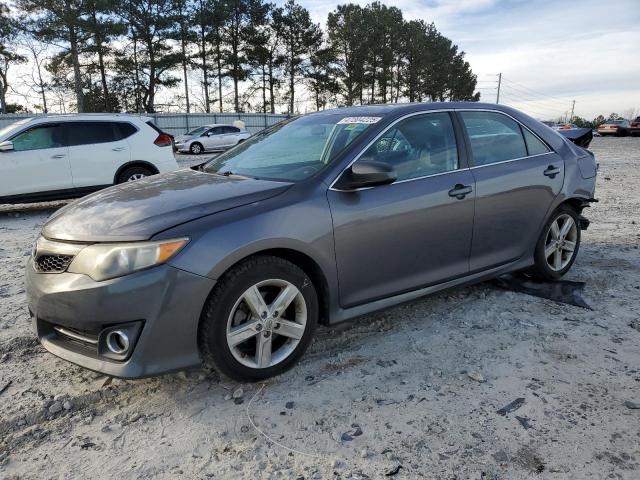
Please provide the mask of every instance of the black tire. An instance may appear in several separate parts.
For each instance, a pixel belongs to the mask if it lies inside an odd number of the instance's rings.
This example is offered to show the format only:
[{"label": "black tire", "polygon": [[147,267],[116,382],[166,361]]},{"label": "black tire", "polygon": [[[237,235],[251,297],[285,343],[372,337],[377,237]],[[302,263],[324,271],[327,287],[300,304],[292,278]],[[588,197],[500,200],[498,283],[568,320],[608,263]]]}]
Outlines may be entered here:
[{"label": "black tire", "polygon": [[[258,381],[281,374],[293,366],[303,354],[311,343],[318,320],[319,310],[316,290],[312,282],[302,269],[290,262],[281,258],[272,256],[253,256],[234,267],[223,276],[208,298],[201,315],[198,339],[199,349],[204,363],[226,376],[239,381]],[[241,363],[235,358],[227,341],[227,323],[237,302],[248,288],[268,279],[281,279],[294,285],[303,296],[306,307],[307,317],[304,332],[294,350],[279,363],[265,368],[250,367]]]},{"label": "black tire", "polygon": [[[546,223],[536,244],[534,255],[535,264],[527,272],[532,276],[540,280],[547,281],[552,281],[560,279],[571,267],[575,261],[579,250],[581,238],[581,233],[579,216],[575,209],[568,205],[561,205],[555,210]],[[557,219],[564,215],[570,215],[576,226],[576,236],[575,247],[572,253],[572,256],[566,265],[561,270],[554,270],[549,265],[545,253],[545,249],[550,228]]]},{"label": "black tire", "polygon": [[142,166],[133,166],[124,169],[118,176],[116,184],[119,184],[131,181],[134,181],[141,178],[150,176],[155,173],[150,168]]},{"label": "black tire", "polygon": [[204,149],[201,143],[197,142],[195,142],[190,145],[189,149],[190,153],[194,155],[198,155],[204,152]]}]

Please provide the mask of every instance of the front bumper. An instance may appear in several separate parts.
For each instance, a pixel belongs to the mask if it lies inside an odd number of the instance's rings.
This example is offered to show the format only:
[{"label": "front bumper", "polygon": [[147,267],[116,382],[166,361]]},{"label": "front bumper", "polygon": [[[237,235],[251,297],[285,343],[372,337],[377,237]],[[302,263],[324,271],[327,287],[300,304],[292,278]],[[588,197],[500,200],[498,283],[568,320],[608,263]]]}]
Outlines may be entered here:
[{"label": "front bumper", "polygon": [[[64,359],[89,369],[113,376],[125,378],[136,378],[152,376],[201,364],[197,344],[198,324],[202,308],[216,281],[166,265],[163,265],[111,280],[96,282],[86,275],[69,273],[36,273],[30,259],[26,268],[26,288],[29,308],[35,330],[42,345],[50,352]],[[138,325],[131,347],[124,360],[114,360],[101,354],[97,344],[92,347],[91,339],[99,339],[104,330],[119,325],[125,326]],[[59,332],[71,332],[81,337],[75,340]]]},{"label": "front bumper", "polygon": [[175,151],[183,153],[187,153],[191,150],[189,150],[190,144],[175,144],[174,147]]}]

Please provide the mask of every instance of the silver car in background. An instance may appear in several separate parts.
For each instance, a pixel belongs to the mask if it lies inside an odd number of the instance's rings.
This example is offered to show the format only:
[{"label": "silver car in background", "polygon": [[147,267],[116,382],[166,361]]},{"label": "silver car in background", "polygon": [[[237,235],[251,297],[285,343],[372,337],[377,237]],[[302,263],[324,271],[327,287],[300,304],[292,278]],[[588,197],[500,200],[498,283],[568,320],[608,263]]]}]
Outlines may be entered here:
[{"label": "silver car in background", "polygon": [[209,151],[216,151],[230,148],[240,143],[250,137],[251,135],[247,129],[239,126],[220,124],[211,124],[195,128],[186,134],[175,137],[175,147],[177,151],[181,153],[200,154]]}]

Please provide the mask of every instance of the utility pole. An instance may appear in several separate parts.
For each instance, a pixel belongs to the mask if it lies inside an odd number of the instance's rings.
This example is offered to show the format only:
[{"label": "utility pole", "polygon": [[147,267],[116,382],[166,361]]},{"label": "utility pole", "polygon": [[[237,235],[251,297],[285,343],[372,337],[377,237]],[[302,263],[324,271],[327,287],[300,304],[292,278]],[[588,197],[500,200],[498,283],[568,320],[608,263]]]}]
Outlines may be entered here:
[{"label": "utility pole", "polygon": [[570,123],[574,122],[573,121],[574,115],[575,101],[574,99],[572,103],[571,116],[569,122]]},{"label": "utility pole", "polygon": [[499,73],[498,76],[497,97],[496,95],[496,104],[499,104],[500,95],[501,83],[502,73]]}]

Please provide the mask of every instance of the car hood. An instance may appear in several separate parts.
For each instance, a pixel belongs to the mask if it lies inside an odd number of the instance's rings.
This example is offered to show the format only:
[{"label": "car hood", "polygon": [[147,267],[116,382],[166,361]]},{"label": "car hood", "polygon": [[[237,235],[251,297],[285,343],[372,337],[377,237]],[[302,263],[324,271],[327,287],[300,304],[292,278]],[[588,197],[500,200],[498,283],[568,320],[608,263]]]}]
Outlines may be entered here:
[{"label": "car hood", "polygon": [[178,135],[180,136],[176,136],[174,140],[175,140],[176,143],[182,143],[191,140],[193,137],[189,135]]},{"label": "car hood", "polygon": [[188,170],[180,170],[111,187],[76,201],[57,211],[43,227],[43,235],[51,239],[92,242],[146,240],[159,232],[185,222],[233,208],[267,199],[286,191],[293,184],[233,176],[228,177]]}]

